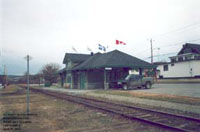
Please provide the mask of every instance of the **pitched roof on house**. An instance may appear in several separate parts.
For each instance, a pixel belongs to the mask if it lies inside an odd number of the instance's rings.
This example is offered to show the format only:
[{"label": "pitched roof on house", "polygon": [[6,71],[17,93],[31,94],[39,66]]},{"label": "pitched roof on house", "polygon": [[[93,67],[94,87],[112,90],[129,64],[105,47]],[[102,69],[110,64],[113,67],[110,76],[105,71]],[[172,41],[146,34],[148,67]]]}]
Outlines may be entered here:
[{"label": "pitched roof on house", "polygon": [[66,59],[71,59],[69,60],[75,63],[80,63],[86,60],[90,57],[92,56],[89,54],[82,54],[70,53],[66,53],[63,61],[63,64],[66,64],[68,60]]},{"label": "pitched roof on house", "polygon": [[187,44],[183,45],[183,48],[179,51],[178,55],[183,54],[184,54],[184,50],[187,48],[189,48],[193,50],[190,52],[194,53],[193,52],[200,54],[200,44],[199,44],[185,43]]},{"label": "pitched roof on house", "polygon": [[151,65],[150,63],[144,61],[132,56],[117,50],[115,50],[110,52],[102,54],[100,53],[95,54],[79,65],[73,68],[73,70],[81,70],[90,69],[103,68],[107,67],[116,68],[152,68],[156,67],[155,65]]},{"label": "pitched roof on house", "polygon": [[156,65],[160,65],[169,64],[169,62],[155,62],[152,64]]}]

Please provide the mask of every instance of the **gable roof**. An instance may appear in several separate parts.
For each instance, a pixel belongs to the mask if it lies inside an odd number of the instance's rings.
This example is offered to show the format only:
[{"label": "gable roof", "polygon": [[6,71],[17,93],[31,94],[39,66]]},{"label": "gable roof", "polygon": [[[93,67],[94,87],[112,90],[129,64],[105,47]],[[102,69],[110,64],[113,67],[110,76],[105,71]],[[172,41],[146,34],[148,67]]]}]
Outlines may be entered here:
[{"label": "gable roof", "polygon": [[169,62],[154,62],[153,64],[158,66],[159,65],[169,64]]},{"label": "gable roof", "polygon": [[183,48],[179,51],[178,55],[183,54],[185,53],[183,53],[186,48],[190,48],[194,51],[193,52],[200,54],[200,45],[199,44],[185,43],[187,44],[183,45]]},{"label": "gable roof", "polygon": [[61,69],[57,72],[59,74],[66,73],[66,68],[63,68]]},{"label": "gable roof", "polygon": [[115,50],[110,52],[102,54],[100,53],[95,54],[79,65],[73,68],[73,70],[84,70],[89,69],[104,68],[106,67],[117,68],[151,68],[157,67],[155,65],[151,65],[150,63],[144,61],[132,56],[117,50]]},{"label": "gable roof", "polygon": [[82,54],[70,53],[66,53],[63,61],[63,64],[66,64],[68,60],[67,60],[69,57],[70,61],[71,61],[75,63],[81,63],[88,59],[88,58],[92,56],[88,54]]}]

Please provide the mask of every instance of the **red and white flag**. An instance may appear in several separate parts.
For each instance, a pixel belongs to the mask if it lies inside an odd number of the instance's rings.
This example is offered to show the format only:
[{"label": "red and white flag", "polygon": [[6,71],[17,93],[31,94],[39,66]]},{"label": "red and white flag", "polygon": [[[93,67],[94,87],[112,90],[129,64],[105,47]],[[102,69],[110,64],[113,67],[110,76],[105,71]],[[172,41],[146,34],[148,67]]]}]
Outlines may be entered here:
[{"label": "red and white flag", "polygon": [[122,41],[116,40],[116,45],[123,44],[121,45],[126,45],[126,43]]}]

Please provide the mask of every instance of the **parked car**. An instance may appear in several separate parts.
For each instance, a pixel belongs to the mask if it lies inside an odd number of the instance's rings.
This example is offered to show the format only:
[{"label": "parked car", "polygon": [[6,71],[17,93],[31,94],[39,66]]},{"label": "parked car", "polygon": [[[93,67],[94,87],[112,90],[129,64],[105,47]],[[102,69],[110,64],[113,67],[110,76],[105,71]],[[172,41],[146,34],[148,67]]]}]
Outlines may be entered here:
[{"label": "parked car", "polygon": [[139,75],[129,74],[126,78],[122,80],[118,80],[117,82],[112,83],[112,85],[114,85],[116,87],[120,87],[124,89],[125,90],[133,88],[144,87],[148,89],[151,88],[154,83],[154,78],[152,77],[144,77],[141,75]]}]

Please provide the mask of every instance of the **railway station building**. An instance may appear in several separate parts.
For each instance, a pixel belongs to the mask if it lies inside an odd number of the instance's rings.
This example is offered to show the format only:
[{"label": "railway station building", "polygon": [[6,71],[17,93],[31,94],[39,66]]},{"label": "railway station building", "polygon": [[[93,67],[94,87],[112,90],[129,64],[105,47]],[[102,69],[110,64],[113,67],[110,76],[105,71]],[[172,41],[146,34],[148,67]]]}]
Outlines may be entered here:
[{"label": "railway station building", "polygon": [[129,73],[129,72],[134,70],[140,72],[138,73],[142,75],[143,71],[147,69],[151,69],[152,70],[157,67],[154,65],[132,56],[117,50],[116,50],[109,52],[105,53],[87,54],[82,54],[66,53],[63,61],[63,65],[64,63],[66,67],[59,72],[61,79],[61,84],[63,87],[67,87],[73,89],[108,89],[110,86],[110,82],[121,79],[124,79]]}]

